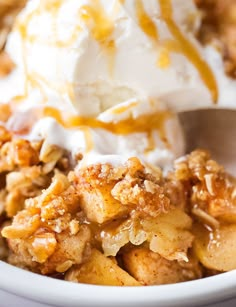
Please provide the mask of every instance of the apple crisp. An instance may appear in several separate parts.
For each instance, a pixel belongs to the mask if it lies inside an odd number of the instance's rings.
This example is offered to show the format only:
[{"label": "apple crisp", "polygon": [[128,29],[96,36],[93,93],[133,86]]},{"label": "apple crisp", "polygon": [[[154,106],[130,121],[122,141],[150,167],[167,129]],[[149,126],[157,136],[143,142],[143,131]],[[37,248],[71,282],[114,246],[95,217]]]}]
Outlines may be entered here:
[{"label": "apple crisp", "polygon": [[[116,167],[106,164],[97,164],[81,168],[72,164],[68,153],[56,147],[45,150],[43,142],[34,143],[13,137],[9,131],[1,126],[0,159],[0,168],[1,186],[0,195],[1,229],[0,252],[1,258],[9,263],[28,270],[50,276],[60,276],[66,280],[77,282],[112,285],[153,285],[180,282],[209,276],[210,272],[222,272],[236,268],[236,263],[233,256],[236,251],[235,241],[236,231],[236,181],[204,151],[198,150],[176,161],[172,172],[164,176],[161,169],[145,166],[136,158],[129,159],[124,165]],[[115,274],[110,274],[111,269]]]},{"label": "apple crisp", "polygon": [[[6,123],[11,116],[11,103],[0,105],[0,259],[18,267],[40,274],[73,282],[101,285],[126,286],[143,286],[175,283],[198,279],[236,269],[236,179],[226,172],[222,166],[212,159],[209,153],[203,150],[196,150],[175,161],[172,170],[166,174],[159,168],[142,163],[137,157],[129,158],[123,165],[116,166],[106,163],[97,163],[87,166],[77,163],[83,156],[79,153],[74,160],[71,153],[57,146],[50,145],[45,141],[29,141],[7,129]],[[211,42],[223,53],[226,72],[235,78],[236,58],[235,40],[236,22],[236,3],[232,0],[221,1],[195,0],[202,12],[203,21],[198,34],[199,39],[203,44]],[[9,74],[15,65],[4,50],[6,38],[16,15],[26,2],[10,0],[0,2],[0,78]],[[27,128],[28,121],[34,121],[33,117],[25,123],[23,115],[22,136]],[[149,143],[154,147],[151,132]],[[145,19],[144,25],[151,23]]]}]

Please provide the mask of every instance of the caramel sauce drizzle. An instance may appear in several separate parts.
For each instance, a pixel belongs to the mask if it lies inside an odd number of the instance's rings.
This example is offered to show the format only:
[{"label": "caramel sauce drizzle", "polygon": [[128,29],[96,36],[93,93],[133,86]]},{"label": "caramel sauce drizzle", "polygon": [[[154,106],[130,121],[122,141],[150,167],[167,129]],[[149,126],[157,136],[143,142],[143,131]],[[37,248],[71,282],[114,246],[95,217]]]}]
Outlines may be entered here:
[{"label": "caramel sauce drizzle", "polygon": [[79,128],[83,131],[86,145],[85,153],[88,153],[92,151],[94,147],[94,144],[91,132],[90,127],[82,126]]},{"label": "caramel sauce drizzle", "polygon": [[[170,145],[166,137],[165,125],[167,120],[172,118],[173,114],[169,111],[162,111],[156,112],[152,114],[147,114],[134,118],[131,113],[128,118],[114,122],[104,122],[96,118],[92,117],[87,117],[73,116],[66,114],[64,114],[55,108],[51,107],[44,107],[42,117],[52,117],[65,128],[73,129],[74,128],[78,128],[82,130],[84,134],[86,141],[86,152],[90,152],[93,148],[93,142],[90,128],[93,129],[102,129],[110,132],[117,135],[126,135],[134,133],[144,133],[147,135],[148,143],[145,153],[146,154],[155,149],[156,143],[153,134],[154,131],[158,131],[158,134],[163,143],[170,149]],[[127,106],[123,106],[112,111],[113,114],[120,114],[136,106],[138,102],[134,102]]]},{"label": "caramel sauce drizzle", "polygon": [[145,154],[147,154],[152,151],[156,148],[156,145],[152,131],[149,131],[147,134],[148,144],[147,148],[145,150]]},{"label": "caramel sauce drizzle", "polygon": [[201,78],[211,93],[212,97],[214,103],[217,103],[218,95],[218,89],[216,81],[213,73],[208,64],[204,61],[199,53],[189,40],[186,39],[177,25],[174,21],[173,16],[173,10],[171,0],[158,0],[159,2],[161,13],[161,17],[164,19],[169,30],[175,39],[179,44],[181,48],[181,51],[197,69]]},{"label": "caramel sauce drizzle", "polygon": [[166,47],[162,47],[161,49],[160,47],[160,52],[159,57],[157,61],[157,65],[162,69],[168,68],[171,65],[170,52]]},{"label": "caramel sauce drizzle", "polygon": [[82,19],[87,25],[90,29],[92,37],[99,43],[102,48],[107,54],[109,58],[109,70],[112,74],[114,63],[114,57],[116,49],[115,43],[112,37],[115,28],[113,19],[109,17],[101,3],[100,0],[90,0],[91,5],[85,5],[81,7],[80,15]]},{"label": "caramel sauce drizzle", "polygon": [[114,134],[127,135],[133,133],[148,133],[149,131],[156,130],[161,131],[165,125],[166,120],[172,117],[172,113],[168,111],[162,111],[156,112],[152,114],[148,114],[142,115],[134,119],[131,114],[129,118],[115,122],[103,122],[96,118],[90,117],[84,117],[67,115],[52,107],[44,107],[43,112],[43,116],[45,117],[49,116],[57,120],[63,127],[68,128],[88,127],[92,128],[103,129],[108,131]]},{"label": "caramel sauce drizzle", "polygon": [[[28,70],[26,56],[27,58],[26,44],[26,40],[31,43],[38,42],[49,45],[55,46],[59,48],[64,48],[70,46],[75,41],[78,36],[78,32],[81,30],[80,26],[76,26],[69,39],[65,41],[61,41],[58,37],[58,30],[56,24],[56,18],[58,14],[59,10],[61,6],[61,0],[54,0],[46,1],[44,0],[40,2],[38,7],[27,16],[23,23],[18,21],[17,28],[21,35],[22,39],[22,49],[24,68],[26,78],[24,94],[20,96],[14,98],[14,103],[17,104],[23,101],[28,97],[30,88],[37,88],[41,92],[42,98],[41,103],[46,103],[48,100],[47,96],[43,88],[43,84],[47,85],[47,86],[56,91],[61,95],[68,95],[74,102],[74,94],[72,88],[74,84],[68,83],[61,87],[50,83],[49,81],[39,74],[35,72],[29,72]],[[38,36],[32,35],[28,33],[28,27],[31,21],[35,16],[40,15],[43,10],[47,10],[47,12],[51,14],[52,18],[53,37],[50,37],[50,39],[43,41]]]},{"label": "caramel sauce drizzle", "polygon": [[[176,24],[173,19],[173,10],[171,0],[158,0],[160,6],[162,19],[164,19],[170,31],[175,39],[175,48],[173,41],[171,46],[170,42],[166,45],[165,41],[162,45],[160,56],[157,63],[159,67],[164,68],[168,67],[170,63],[169,51],[181,53],[187,57],[197,69],[203,81],[211,92],[214,102],[217,103],[218,90],[215,78],[211,70],[205,61],[201,57],[197,50],[184,36]],[[91,0],[91,5],[83,5],[79,13],[82,18],[91,28],[91,33],[94,38],[103,48],[109,56],[109,66],[111,71],[114,64],[115,43],[112,37],[114,30],[114,23],[113,18],[110,18],[101,4],[100,0]],[[45,9],[51,14],[55,20],[61,5],[61,0],[49,0],[51,1],[41,0],[39,6],[39,7],[29,14],[24,23],[19,23],[18,28],[24,41],[27,37],[31,41],[37,40],[37,37],[31,36],[28,35],[28,26],[33,17]],[[157,28],[155,24],[145,11],[142,0],[135,0],[136,12],[140,26],[146,35],[154,42],[158,42],[159,37]],[[78,25],[72,34],[70,39],[65,42],[57,39],[52,43],[61,48],[67,47],[76,39],[81,28]],[[29,76],[27,69],[27,65],[25,64],[25,70],[28,77],[24,95],[15,99],[20,101],[28,96],[29,85],[37,83],[37,79],[33,82],[33,76]],[[119,0],[118,3],[123,6],[124,0]],[[55,33],[55,39],[59,36]],[[25,47],[22,54],[25,54]],[[24,58],[24,64],[26,61]]]},{"label": "caramel sauce drizzle", "polygon": [[156,25],[151,18],[146,12],[142,0],[136,0],[135,3],[136,14],[138,21],[140,27],[145,34],[152,40],[154,47],[160,51],[159,58],[158,56],[157,62],[157,66],[163,69],[169,67],[170,63],[170,55],[169,50],[164,44],[160,45],[159,40],[159,36],[158,29]]},{"label": "caramel sauce drizzle", "polygon": [[[164,140],[165,135],[164,126],[165,122],[170,116],[170,112],[162,112],[150,115],[144,115],[136,119],[131,116],[127,119],[114,123],[106,123],[94,118],[87,118],[62,114],[59,110],[51,107],[44,107],[42,116],[50,116],[57,120],[60,124],[66,128],[79,128],[83,131],[85,139],[87,153],[93,149],[93,141],[90,128],[98,128],[107,130],[115,134],[121,134],[125,135],[139,132],[147,134],[149,142],[148,151],[152,150],[155,146],[152,134],[152,129],[159,130],[161,136]],[[51,2],[42,1],[39,6],[28,16],[24,23],[18,23],[18,29],[22,37],[23,45],[23,55],[26,56],[26,46],[25,44],[26,38],[30,43],[37,42],[54,45],[57,47],[62,48],[69,46],[76,39],[81,28],[78,26],[74,31],[68,41],[63,42],[58,39],[58,34],[56,24],[56,18],[61,5],[61,1],[56,0]],[[112,67],[115,50],[115,44],[112,38],[114,27],[114,22],[106,13],[99,0],[91,0],[93,4],[83,6],[80,10],[79,15],[89,27],[93,37],[107,53],[110,58],[110,67]],[[42,103],[47,103],[47,98],[44,92],[42,84],[45,84],[62,95],[68,95],[74,102],[74,98],[71,84],[66,84],[63,88],[51,83],[42,76],[34,72],[28,72],[26,58],[24,58],[25,73],[27,79],[24,97],[17,97],[16,101],[27,98],[30,86],[38,88],[42,94]],[[28,27],[33,17],[40,14],[45,8],[51,14],[54,21],[53,24],[54,36],[51,41],[41,41],[38,37],[28,34]],[[142,27],[146,29],[147,34],[157,41],[158,34],[153,22],[149,20],[147,14],[141,22]],[[133,102],[128,106],[124,106],[114,109],[112,113],[120,114],[137,105],[137,102]],[[119,0],[114,8],[113,16],[117,14],[120,5],[124,4],[124,0]],[[142,7],[138,6],[141,8],[140,13],[141,15]],[[142,1],[138,4],[142,5]]]},{"label": "caramel sauce drizzle", "polygon": [[20,21],[16,25],[18,30],[20,33],[23,40],[27,39],[31,42],[38,41],[38,37],[34,35],[30,35],[28,32],[28,28],[30,23],[34,17],[39,16],[42,11],[45,10],[52,16],[53,20],[54,21],[57,15],[61,5],[61,1],[59,0],[52,0],[48,1],[44,0],[40,0],[38,7],[36,8],[30,13],[25,18],[24,22]]},{"label": "caramel sauce drizzle", "polygon": [[139,25],[145,34],[154,41],[157,42],[159,38],[159,36],[157,28],[155,24],[149,16],[145,11],[144,7],[143,2],[142,0],[136,0],[135,3],[136,10],[136,14],[138,19]]},{"label": "caramel sauce drizzle", "polygon": [[195,46],[184,36],[179,28],[175,22],[173,16],[173,10],[171,0],[158,0],[161,12],[161,17],[165,22],[170,32],[174,36],[174,41],[170,40],[163,42],[159,41],[159,36],[157,26],[146,12],[142,0],[136,0],[135,3],[136,13],[139,25],[142,30],[153,42],[156,48],[158,48],[160,52],[159,57],[157,61],[157,66],[163,69],[168,68],[170,64],[170,52],[180,53],[186,56],[189,60],[195,67],[198,71],[201,78],[210,92],[214,103],[217,103],[218,97],[218,87],[214,75],[212,71],[208,65],[201,56]]},{"label": "caramel sauce drizzle", "polygon": [[124,5],[126,0],[118,0],[121,5],[123,6]]},{"label": "caramel sauce drizzle", "polygon": [[[31,43],[38,42],[47,45],[51,45],[60,48],[66,48],[72,45],[76,40],[82,28],[79,24],[77,24],[68,40],[63,41],[59,39],[58,31],[56,22],[58,14],[62,4],[62,0],[49,0],[51,1],[42,0],[36,8],[25,18],[24,22],[20,21],[16,26],[22,37],[22,44],[24,69],[26,78],[24,94],[14,98],[15,105],[28,98],[30,88],[36,86],[36,84],[42,95],[42,103],[48,102],[43,87],[42,82],[53,89],[58,91],[62,95],[67,95],[74,100],[74,94],[72,90],[73,84],[68,84],[61,89],[55,85],[49,84],[50,82],[38,74],[28,71],[27,63],[26,40]],[[114,63],[114,57],[116,49],[114,40],[111,38],[114,30],[114,23],[113,18],[110,18],[101,4],[100,0],[90,0],[92,5],[83,5],[78,11],[78,21],[80,16],[88,26],[94,39],[97,41],[108,56],[108,65],[110,73],[112,74]],[[43,40],[39,37],[28,33],[28,28],[30,23],[35,16],[39,15],[45,10],[52,16],[52,24],[53,36],[46,40]],[[116,15],[123,2],[124,1],[120,0],[114,5],[114,10],[113,15]]]},{"label": "caramel sauce drizzle", "polygon": [[31,73],[29,76],[32,85],[34,82],[37,86],[37,88],[41,89],[41,93],[43,94],[43,98],[42,103],[46,103],[48,100],[48,98],[44,92],[42,87],[41,84],[47,84],[48,87],[58,93],[62,96],[63,96],[67,95],[70,99],[71,101],[75,101],[74,93],[73,88],[74,83],[65,82],[63,85],[63,86],[51,83],[42,76],[39,74],[35,72],[31,72]]}]

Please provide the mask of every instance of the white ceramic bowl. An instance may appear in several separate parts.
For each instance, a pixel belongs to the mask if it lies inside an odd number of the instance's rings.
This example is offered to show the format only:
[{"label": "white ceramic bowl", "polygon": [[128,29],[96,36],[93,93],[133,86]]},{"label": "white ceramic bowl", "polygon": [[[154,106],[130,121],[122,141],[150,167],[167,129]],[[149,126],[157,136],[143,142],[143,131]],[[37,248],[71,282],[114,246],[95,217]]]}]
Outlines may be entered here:
[{"label": "white ceramic bowl", "polygon": [[6,307],[10,306],[15,307],[41,307],[49,306],[78,307],[90,307],[94,306],[109,307],[145,307],[159,306],[163,307],[180,306],[204,306],[208,305],[230,307],[236,306],[236,271],[234,271],[203,279],[194,281],[177,284],[159,286],[139,287],[108,287],[71,283],[42,276],[17,268],[0,261],[0,307]]}]

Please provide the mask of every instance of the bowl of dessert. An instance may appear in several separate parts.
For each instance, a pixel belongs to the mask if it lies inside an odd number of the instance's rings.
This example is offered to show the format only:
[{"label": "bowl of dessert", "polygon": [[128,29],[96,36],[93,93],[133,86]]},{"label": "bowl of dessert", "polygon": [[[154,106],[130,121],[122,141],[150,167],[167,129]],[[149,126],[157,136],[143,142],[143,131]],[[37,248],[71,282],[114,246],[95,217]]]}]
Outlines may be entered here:
[{"label": "bowl of dessert", "polygon": [[[186,149],[186,140],[179,116],[179,112],[203,109],[236,109],[236,96],[234,35],[236,28],[235,1],[224,1],[142,0],[31,0],[27,1],[8,1],[0,5],[2,32],[7,38],[2,44],[0,60],[0,204],[0,266],[1,270],[0,287],[2,297],[10,305],[41,306],[182,306],[212,304],[234,298],[236,283],[236,182],[230,169],[226,169],[212,154],[203,148]],[[225,146],[221,139],[219,147]]]}]

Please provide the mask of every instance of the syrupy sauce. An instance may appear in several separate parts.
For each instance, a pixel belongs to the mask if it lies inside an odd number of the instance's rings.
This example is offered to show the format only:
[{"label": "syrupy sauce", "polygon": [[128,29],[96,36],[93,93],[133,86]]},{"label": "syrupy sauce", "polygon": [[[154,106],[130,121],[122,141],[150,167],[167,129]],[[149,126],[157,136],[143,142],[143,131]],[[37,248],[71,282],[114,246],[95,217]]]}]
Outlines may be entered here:
[{"label": "syrupy sauce", "polygon": [[[47,96],[43,88],[42,84],[46,84],[50,88],[55,90],[62,95],[68,95],[71,99],[75,97],[73,97],[72,84],[65,84],[63,87],[52,84],[41,75],[34,72],[29,72],[27,64],[27,49],[26,44],[29,43],[33,44],[35,42],[53,46],[59,48],[66,48],[70,46],[75,42],[78,37],[81,27],[77,24],[72,32],[70,37],[64,41],[60,40],[58,32],[57,21],[57,17],[62,4],[62,0],[44,1],[40,1],[38,7],[37,7],[25,17],[24,21],[20,20],[16,23],[17,30],[18,30],[22,38],[22,50],[24,70],[26,78],[24,94],[21,96],[13,98],[16,103],[19,103],[23,101],[28,97],[30,88],[38,88],[42,96],[41,104],[47,102]],[[52,22],[53,35],[44,41],[39,37],[35,35],[28,33],[28,29],[31,22],[35,17],[40,16],[43,11],[46,11],[51,16]],[[78,16],[79,19],[79,13]]]},{"label": "syrupy sauce", "polygon": [[150,130],[147,134],[148,144],[147,148],[145,150],[145,154],[147,154],[152,151],[156,148],[156,144],[153,134],[152,130],[151,132]]},{"label": "syrupy sauce", "polygon": [[160,48],[160,52],[159,56],[157,60],[157,66],[162,69],[164,69],[170,67],[171,63],[170,56],[170,51],[164,46]]},{"label": "syrupy sauce", "polygon": [[[171,0],[157,0],[160,8],[162,18],[165,22],[174,39],[172,42],[160,42],[159,39],[158,27],[149,15],[145,11],[143,0],[136,0],[135,5],[136,13],[139,25],[143,31],[152,41],[158,48],[160,52],[157,62],[157,66],[163,69],[170,66],[170,52],[175,52],[184,54],[197,69],[201,78],[211,93],[213,101],[217,103],[218,91],[217,84],[213,73],[207,64],[201,56],[195,46],[184,36],[174,20]],[[78,10],[78,16],[87,26],[92,36],[99,44],[103,51],[107,54],[109,70],[112,73],[114,66],[114,61],[116,48],[113,36],[115,28],[115,17],[121,6],[123,6],[125,1],[119,0],[114,3],[113,12],[109,14],[103,6],[100,0],[90,0],[89,4],[81,6]],[[65,48],[71,46],[78,36],[82,29],[80,25],[76,26],[70,37],[66,42],[59,39],[57,24],[57,17],[62,4],[62,0],[54,0],[50,1],[42,0],[36,8],[26,16],[23,22],[19,20],[17,27],[22,37],[24,45],[26,40],[29,42],[40,41],[39,37],[33,36],[28,33],[28,27],[34,16],[39,16],[45,9],[51,16],[52,20],[53,36],[44,44],[52,44],[56,47],[61,48]],[[24,97],[17,97],[19,101],[27,97],[29,88],[36,86],[40,89],[40,85],[36,77],[27,71],[26,51],[26,47],[22,46],[24,59],[25,73],[27,79]],[[71,96],[71,90],[67,93]]]},{"label": "syrupy sauce", "polygon": [[90,129],[90,127],[82,126],[79,128],[83,131],[86,144],[85,154],[86,153],[88,153],[92,151],[94,147],[94,144]]},{"label": "syrupy sauce", "polygon": [[112,74],[114,63],[114,57],[116,49],[115,42],[112,36],[115,28],[114,21],[106,12],[100,0],[90,0],[91,4],[82,6],[80,10],[80,15],[82,19],[87,25],[93,38],[98,42],[101,47],[103,51],[105,51],[108,57],[109,61],[109,69]]},{"label": "syrupy sauce", "polygon": [[[28,15],[24,17],[24,21],[20,20],[16,23],[17,28],[20,33],[23,40],[27,40],[26,39],[30,42],[38,41],[38,37],[34,35],[28,33],[28,29],[31,21],[36,17],[41,15],[42,12],[47,11],[48,15],[49,13],[52,19],[52,24],[53,22],[54,24],[62,4],[62,0],[49,0],[51,1],[44,0],[40,0],[39,3],[38,7],[34,8]],[[54,37],[50,37],[51,40],[56,44],[55,38],[57,38],[55,34]],[[55,31],[56,26],[54,25],[53,27]]]},{"label": "syrupy sauce", "polygon": [[61,85],[56,83],[50,82],[45,78],[41,75],[35,72],[34,72],[30,74],[29,75],[29,79],[31,86],[35,86],[33,85],[36,84],[38,89],[39,89],[41,94],[42,94],[42,99],[41,103],[44,104],[47,102],[48,102],[48,98],[46,94],[43,89],[42,84],[46,84],[50,89],[56,92],[62,96],[63,97],[67,96],[72,102],[75,101],[74,92],[73,90],[74,84],[66,81]]},{"label": "syrupy sauce", "polygon": [[162,21],[164,20],[169,30],[173,37],[174,41],[167,41],[161,42],[158,33],[158,29],[157,25],[153,22],[152,18],[146,13],[144,6],[144,2],[141,0],[136,0],[135,2],[136,14],[138,21],[140,27],[145,34],[151,39],[155,46],[160,52],[157,62],[157,67],[164,69],[170,66],[171,63],[170,58],[170,52],[181,53],[188,58],[188,59],[195,67],[197,69],[202,80],[211,93],[213,102],[216,103],[218,99],[218,88],[215,77],[212,71],[208,65],[201,56],[198,51],[196,47],[185,37],[174,20],[173,11],[171,0],[157,0],[160,8]]},{"label": "syrupy sauce", "polygon": [[96,118],[90,117],[71,116],[63,114],[58,110],[52,107],[45,107],[43,110],[43,116],[48,116],[53,118],[57,120],[60,124],[66,128],[88,127],[93,128],[99,129],[103,129],[115,134],[126,135],[133,133],[146,133],[154,130],[163,131],[164,135],[165,124],[167,120],[173,116],[171,112],[167,111],[161,111],[150,114],[145,114],[135,118],[131,115],[126,119],[115,122],[104,122]]},{"label": "syrupy sauce", "polygon": [[160,44],[159,39],[158,27],[156,25],[152,19],[147,13],[145,10],[143,1],[141,0],[136,0],[135,3],[135,7],[137,19],[138,19],[138,23],[143,32],[148,36],[154,46],[154,48],[158,50],[159,51],[159,55],[156,63],[158,67],[162,69],[166,68],[170,66],[170,51],[164,44]]},{"label": "syrupy sauce", "polygon": [[[36,86],[41,92],[44,97],[46,96],[39,81],[43,81],[49,88],[52,85],[46,80],[38,80],[44,77],[28,71],[27,62],[27,50],[26,43],[39,43],[59,48],[67,48],[73,45],[83,28],[79,23],[74,28],[70,36],[67,40],[61,40],[59,37],[57,22],[57,18],[62,4],[61,0],[48,1],[43,0],[39,2],[38,7],[34,8],[23,20],[19,20],[16,24],[17,29],[22,37],[22,50],[24,69],[26,78],[24,94],[21,96],[15,98],[15,102],[20,102],[28,97],[29,91],[30,88]],[[112,36],[115,28],[114,21],[115,15],[119,12],[120,8],[125,2],[121,0],[115,2],[111,16],[110,17],[103,7],[100,0],[90,0],[90,4],[81,6],[77,13],[79,21],[81,19],[88,27],[92,36],[99,44],[103,52],[108,56],[108,68],[111,75],[113,71],[116,47]],[[28,29],[31,22],[34,18],[41,15],[45,10],[51,17],[53,34],[45,40],[36,35],[28,33]],[[67,88],[66,92],[60,89],[60,94],[71,96],[72,91],[70,89],[73,84],[67,84],[66,88]],[[46,102],[43,98],[41,102]]]},{"label": "syrupy sauce", "polygon": [[144,5],[142,0],[136,0],[135,2],[136,14],[138,19],[139,25],[142,30],[148,37],[156,42],[158,41],[159,37],[158,30],[155,24],[148,14],[145,12]]},{"label": "syrupy sauce", "polygon": [[145,153],[147,154],[151,151],[156,147],[153,132],[157,131],[159,136],[168,148],[170,147],[166,137],[166,121],[172,118],[172,113],[168,111],[162,111],[156,112],[152,114],[148,114],[142,115],[136,118],[131,115],[126,119],[115,122],[104,122],[96,118],[86,117],[72,116],[63,114],[58,110],[52,107],[44,107],[42,117],[52,117],[65,128],[78,128],[84,132],[84,134],[86,145],[86,152],[90,152],[93,148],[93,139],[91,133],[91,129],[102,129],[110,132],[117,135],[126,135],[134,133],[143,133],[147,135],[148,144]]},{"label": "syrupy sauce", "polygon": [[[135,5],[136,15],[141,29],[159,50],[159,56],[157,62],[158,67],[163,68],[169,67],[170,63],[170,52],[181,53],[187,57],[191,63],[195,66],[204,82],[212,94],[213,102],[217,101],[218,90],[214,76],[207,64],[201,57],[197,50],[184,36],[174,21],[172,4],[170,0],[157,0],[160,8],[162,20],[164,20],[173,38],[161,41],[159,35],[157,26],[153,19],[145,12],[144,1],[136,0]],[[104,129],[112,133],[125,135],[133,133],[146,133],[149,144],[145,152],[151,151],[155,147],[155,143],[152,131],[158,131],[162,141],[166,143],[165,122],[170,116],[170,112],[158,112],[154,114],[144,115],[134,118],[131,116],[127,119],[116,122],[102,122],[95,118],[89,118],[62,114],[59,110],[51,107],[45,107],[43,116],[50,116],[54,118],[62,125],[66,128],[76,128],[78,127],[84,131],[86,142],[86,146],[88,151],[93,148],[93,142],[90,128]],[[22,38],[23,59],[27,81],[25,87],[25,92],[23,97],[16,97],[15,101],[21,101],[28,97],[30,88],[37,88],[42,94],[42,105],[47,102],[48,98],[44,90],[44,85],[59,93],[63,97],[67,96],[73,103],[75,100],[73,88],[74,84],[66,82],[63,86],[51,83],[45,78],[37,73],[28,71],[27,60],[26,44],[36,41],[40,41],[40,37],[33,36],[28,33],[28,27],[34,16],[40,16],[42,12],[46,10],[51,15],[52,21],[53,35],[51,44],[58,48],[62,48],[71,46],[78,36],[83,26],[77,25],[67,41],[60,41],[57,26],[57,18],[62,4],[61,0],[48,1],[42,0],[39,4],[23,21],[19,21],[17,26]],[[114,65],[114,59],[116,48],[114,38],[115,22],[115,18],[125,1],[121,0],[114,2],[113,9],[109,14],[102,4],[101,0],[90,0],[87,5],[83,5],[77,10],[78,17],[88,28],[92,37],[97,41],[103,52],[107,53],[110,73]],[[126,111],[126,107],[113,109],[113,113],[120,114]]]},{"label": "syrupy sauce", "polygon": [[126,0],[119,0],[119,3],[122,5],[124,5]]},{"label": "syrupy sauce", "polygon": [[218,87],[214,75],[212,71],[208,65],[201,56],[195,46],[184,36],[179,28],[175,22],[174,23],[173,10],[171,0],[157,0],[160,6],[161,14],[162,19],[165,21],[168,28],[171,33],[180,46],[180,50],[197,69],[201,78],[211,93],[213,102],[216,103],[218,99]]}]

